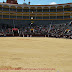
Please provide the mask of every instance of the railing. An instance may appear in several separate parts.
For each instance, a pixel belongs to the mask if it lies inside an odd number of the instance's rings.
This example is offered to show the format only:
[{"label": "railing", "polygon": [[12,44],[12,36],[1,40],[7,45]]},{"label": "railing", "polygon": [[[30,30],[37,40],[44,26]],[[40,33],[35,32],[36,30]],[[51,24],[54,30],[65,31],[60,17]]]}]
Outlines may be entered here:
[{"label": "railing", "polygon": [[30,21],[35,20],[72,20],[72,18],[68,18],[60,19],[56,18],[58,19],[25,19],[21,18],[23,19],[19,18],[4,18],[0,17],[0,19],[7,19],[18,20],[32,20]]},{"label": "railing", "polygon": [[4,15],[15,16],[36,16],[34,17],[38,16],[42,16],[40,17],[47,16],[72,16],[72,14],[44,14],[40,15],[34,14],[14,14],[4,13],[0,13],[0,15]]},{"label": "railing", "polygon": [[52,12],[53,11],[48,12],[50,11],[46,12],[42,11],[43,12],[36,12],[38,11],[34,12],[33,11],[31,12],[27,11],[27,12],[22,11],[24,12],[12,11],[8,11],[0,10],[0,12],[4,12],[15,13],[57,13],[68,12],[72,12],[72,11],[58,11]]}]

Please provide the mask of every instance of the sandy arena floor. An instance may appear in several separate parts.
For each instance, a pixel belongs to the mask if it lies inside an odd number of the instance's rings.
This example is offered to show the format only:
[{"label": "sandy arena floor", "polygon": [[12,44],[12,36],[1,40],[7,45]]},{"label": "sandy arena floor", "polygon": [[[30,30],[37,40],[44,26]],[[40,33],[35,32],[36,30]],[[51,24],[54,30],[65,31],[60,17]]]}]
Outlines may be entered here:
[{"label": "sandy arena floor", "polygon": [[[35,38],[31,38],[17,37],[5,37],[7,38],[0,37],[0,65],[0,72],[72,72],[72,40],[68,39],[48,38],[41,38],[43,37],[39,38],[40,37]],[[14,68],[22,69],[29,68],[26,70],[12,70],[11,69]],[[48,70],[43,69],[45,70],[38,70],[36,69],[40,69],[38,68],[45,68]],[[5,70],[7,67],[9,70]],[[53,68],[55,70],[50,70]],[[34,67],[36,70],[34,70],[33,71]],[[1,69],[5,69],[3,70],[1,70]],[[31,70],[28,69],[33,69]]]}]

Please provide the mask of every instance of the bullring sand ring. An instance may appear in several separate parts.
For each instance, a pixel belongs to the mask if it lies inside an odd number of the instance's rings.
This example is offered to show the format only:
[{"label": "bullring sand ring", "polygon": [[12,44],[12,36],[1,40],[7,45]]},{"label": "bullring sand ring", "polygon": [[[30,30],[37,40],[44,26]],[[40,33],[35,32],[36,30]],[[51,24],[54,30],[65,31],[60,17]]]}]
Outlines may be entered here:
[{"label": "bullring sand ring", "polygon": [[[36,37],[38,38],[34,37],[33,38],[31,37],[26,37],[28,38],[24,37],[1,37],[0,40],[0,66],[0,72],[72,72],[72,40],[68,39],[49,38],[45,37],[45,38],[43,37],[39,38],[41,37]],[[39,69],[40,68],[48,68],[48,70],[38,70],[36,69]],[[11,70],[13,68],[18,68],[19,70]],[[28,68],[28,70],[21,70],[19,69],[26,69],[24,68]],[[6,70],[5,70],[7,68],[8,69],[10,70]],[[1,70],[1,69],[5,69],[4,70]],[[33,70],[35,68],[36,70]],[[54,70],[51,69],[53,68]],[[30,70],[31,68],[32,70]]]}]

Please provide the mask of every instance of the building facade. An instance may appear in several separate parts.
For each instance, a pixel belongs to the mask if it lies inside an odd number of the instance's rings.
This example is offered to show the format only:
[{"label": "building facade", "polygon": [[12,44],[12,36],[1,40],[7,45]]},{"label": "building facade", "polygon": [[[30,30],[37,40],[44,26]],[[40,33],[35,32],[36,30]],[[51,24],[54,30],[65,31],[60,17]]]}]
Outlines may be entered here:
[{"label": "building facade", "polygon": [[6,3],[17,4],[18,4],[17,1],[18,0],[7,0]]},{"label": "building facade", "polygon": [[42,25],[40,24],[44,25],[42,24],[46,25],[52,23],[54,24],[65,23],[72,21],[72,3],[61,4],[51,5],[30,5],[23,3],[25,4],[14,4],[4,3],[0,3],[0,23],[4,24],[8,24],[12,25],[13,23],[17,25],[18,26],[23,25],[21,26],[26,25],[27,25],[32,22],[34,22],[34,24],[37,24],[40,25],[38,24]]}]

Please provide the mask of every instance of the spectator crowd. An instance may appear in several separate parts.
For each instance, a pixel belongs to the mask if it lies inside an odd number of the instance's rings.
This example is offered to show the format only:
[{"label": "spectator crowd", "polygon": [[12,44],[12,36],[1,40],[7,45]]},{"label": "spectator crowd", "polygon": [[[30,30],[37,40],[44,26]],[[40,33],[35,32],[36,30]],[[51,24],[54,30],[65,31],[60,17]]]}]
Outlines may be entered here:
[{"label": "spectator crowd", "polygon": [[61,38],[59,37],[64,38],[72,38],[72,25],[68,23],[66,24],[56,24],[42,25],[31,25],[23,27],[18,28],[18,30],[13,31],[12,28],[5,28],[1,27],[0,30],[0,36],[5,36],[13,34],[11,35],[15,34],[19,34],[17,35],[22,36],[24,35],[25,36],[29,35],[36,36],[43,36],[52,37]]}]

